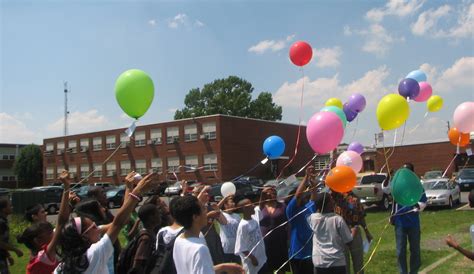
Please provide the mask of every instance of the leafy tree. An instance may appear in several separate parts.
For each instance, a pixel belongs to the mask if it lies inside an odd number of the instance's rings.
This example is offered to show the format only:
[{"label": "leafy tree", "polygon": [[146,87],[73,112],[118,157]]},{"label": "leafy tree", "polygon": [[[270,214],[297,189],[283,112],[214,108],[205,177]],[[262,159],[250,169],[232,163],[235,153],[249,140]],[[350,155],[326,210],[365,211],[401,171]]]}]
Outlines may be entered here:
[{"label": "leafy tree", "polygon": [[229,76],[228,78],[215,80],[214,82],[204,85],[203,89],[195,88],[190,90],[184,99],[185,107],[175,112],[175,119],[181,119],[216,114],[222,114],[242,117],[253,118],[275,121],[276,120],[281,120],[282,116],[282,108],[273,102],[271,93],[267,92],[263,92],[254,100],[252,100],[252,93],[254,89],[251,84],[245,80],[235,76]]},{"label": "leafy tree", "polygon": [[26,186],[33,186],[40,185],[42,181],[42,153],[40,147],[36,145],[32,144],[26,146],[21,149],[20,154],[17,158],[14,164],[14,172],[17,176],[19,181],[23,181]]}]

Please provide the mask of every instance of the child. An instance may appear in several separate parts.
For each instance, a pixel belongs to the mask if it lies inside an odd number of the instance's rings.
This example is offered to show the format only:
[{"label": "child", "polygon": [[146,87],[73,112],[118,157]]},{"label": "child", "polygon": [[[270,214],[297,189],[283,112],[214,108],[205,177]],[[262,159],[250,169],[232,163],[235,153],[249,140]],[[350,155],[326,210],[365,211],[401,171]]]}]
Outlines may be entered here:
[{"label": "child", "polygon": [[240,262],[240,258],[234,254],[235,248],[236,235],[238,226],[241,219],[239,214],[233,212],[232,208],[235,208],[234,195],[227,196],[219,202],[218,207],[222,210],[224,210],[217,219],[220,224],[220,237],[224,254],[224,262],[233,262],[238,263]]},{"label": "child", "polygon": [[225,272],[229,273],[243,273],[243,269],[239,265],[232,263],[225,263],[213,266],[212,258],[204,238],[199,237],[200,231],[207,223],[207,211],[204,205],[194,196],[179,197],[174,206],[173,212],[178,223],[183,226],[184,232],[176,238],[173,251],[173,257],[176,268],[178,274],[187,274],[191,273],[196,274],[221,273]]},{"label": "child", "polygon": [[29,222],[33,224],[33,223],[42,222],[46,222],[47,220],[47,214],[45,210],[41,204],[36,204],[32,206],[29,206],[26,210],[25,215],[25,219]]},{"label": "child", "polygon": [[10,232],[8,224],[8,218],[7,220],[8,215],[12,214],[12,207],[10,201],[7,199],[0,199],[0,274],[9,274],[8,264],[13,265],[14,262],[12,257],[10,256],[9,251],[12,251],[16,253],[18,257],[23,256],[23,252],[9,243],[9,232]]},{"label": "child", "polygon": [[56,248],[61,230],[67,221],[70,213],[69,200],[69,193],[71,180],[67,171],[62,171],[59,179],[63,182],[64,188],[60,206],[60,210],[58,216],[58,223],[55,231],[52,225],[45,221],[39,221],[34,223],[29,227],[20,235],[17,236],[17,241],[26,245],[31,251],[31,257],[26,269],[26,274],[48,274],[52,273],[58,264],[56,257]]},{"label": "child", "polygon": [[131,213],[139,202],[142,201],[141,195],[149,190],[152,186],[152,179],[155,174],[151,173],[141,179],[136,188],[130,193],[126,195],[124,203],[114,219],[111,225],[104,227],[106,233],[101,238],[101,232],[95,223],[90,219],[86,217],[76,217],[70,220],[60,232],[59,248],[62,261],[55,270],[55,273],[65,273],[106,274],[110,272],[107,263],[113,254],[113,243],[117,240],[120,230],[126,223]]},{"label": "child", "polygon": [[318,274],[323,274],[327,273],[334,274],[346,274],[346,264],[344,251],[346,247],[352,240],[351,232],[342,217],[334,213],[334,203],[330,194],[325,192],[316,194],[313,192],[312,197],[316,205],[316,213],[311,214],[308,218],[308,222],[313,232],[313,249],[312,256],[313,264]]},{"label": "child", "polygon": [[[243,199],[238,204],[239,209],[240,207],[243,214],[243,218],[238,225],[236,238],[235,251],[235,255],[240,255],[244,269],[247,274],[257,274],[267,261],[264,244],[259,224],[252,216],[255,212],[251,202],[249,199]],[[251,249],[255,247],[253,251]]]}]

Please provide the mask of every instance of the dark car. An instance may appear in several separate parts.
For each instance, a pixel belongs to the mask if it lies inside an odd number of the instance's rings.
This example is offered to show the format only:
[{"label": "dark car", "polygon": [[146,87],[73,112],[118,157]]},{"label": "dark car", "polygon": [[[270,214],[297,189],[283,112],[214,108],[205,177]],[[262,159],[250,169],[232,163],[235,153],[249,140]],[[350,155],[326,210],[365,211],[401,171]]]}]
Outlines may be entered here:
[{"label": "dark car", "polygon": [[88,185],[84,186],[77,188],[71,190],[82,200],[83,200],[87,198],[87,196],[90,186]]},{"label": "dark car", "polygon": [[56,214],[60,207],[61,200],[63,192],[64,191],[62,187],[56,186],[43,186],[39,187],[35,187],[31,189],[36,192],[41,192],[42,198],[42,204],[44,208],[47,212],[49,214]]},{"label": "dark car", "polygon": [[106,192],[106,196],[108,201],[108,208],[110,209],[118,207],[121,207],[123,203],[125,194],[125,186],[122,185],[114,189],[109,190]]},{"label": "dark car", "polygon": [[263,180],[256,177],[248,176],[244,177],[241,177],[233,181],[236,182],[250,184],[255,186],[259,186],[259,187],[263,186],[264,183]]},{"label": "dark car", "polygon": [[455,181],[458,183],[461,189],[461,191],[464,191],[474,189],[474,168],[465,168],[461,170],[460,170],[457,177]]},{"label": "dark car", "polygon": [[[261,189],[256,188],[249,184],[240,182],[233,182],[236,187],[236,191],[235,196],[239,198],[247,198],[254,202],[258,200],[260,196]],[[221,188],[221,187],[223,183],[218,183],[220,184],[215,184],[211,186],[211,188],[209,192],[209,197],[211,202],[217,202],[221,200],[222,199]]]}]

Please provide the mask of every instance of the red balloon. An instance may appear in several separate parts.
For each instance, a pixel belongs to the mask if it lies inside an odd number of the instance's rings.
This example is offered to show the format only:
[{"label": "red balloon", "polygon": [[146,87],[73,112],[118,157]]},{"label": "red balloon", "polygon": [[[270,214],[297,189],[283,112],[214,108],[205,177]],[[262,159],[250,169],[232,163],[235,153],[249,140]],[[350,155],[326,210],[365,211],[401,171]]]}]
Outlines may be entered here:
[{"label": "red balloon", "polygon": [[313,54],[312,51],[312,47],[306,42],[302,41],[298,41],[294,43],[293,43],[291,47],[290,48],[289,55],[291,62],[297,66],[303,66],[309,63],[311,60]]}]

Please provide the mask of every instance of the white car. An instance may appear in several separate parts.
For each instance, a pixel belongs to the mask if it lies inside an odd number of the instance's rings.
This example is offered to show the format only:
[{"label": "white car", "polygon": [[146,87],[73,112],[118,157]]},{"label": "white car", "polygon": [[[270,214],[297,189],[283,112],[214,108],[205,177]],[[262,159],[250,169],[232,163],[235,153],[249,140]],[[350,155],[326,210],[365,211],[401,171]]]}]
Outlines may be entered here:
[{"label": "white car", "polygon": [[178,181],[173,184],[169,186],[165,189],[164,194],[168,196],[179,195],[181,191],[181,185],[179,181]]},{"label": "white car", "polygon": [[460,187],[456,183],[452,182],[447,178],[441,178],[437,179],[426,180],[423,184],[428,200],[427,201],[427,206],[446,206],[452,208],[455,203],[460,203]]}]

